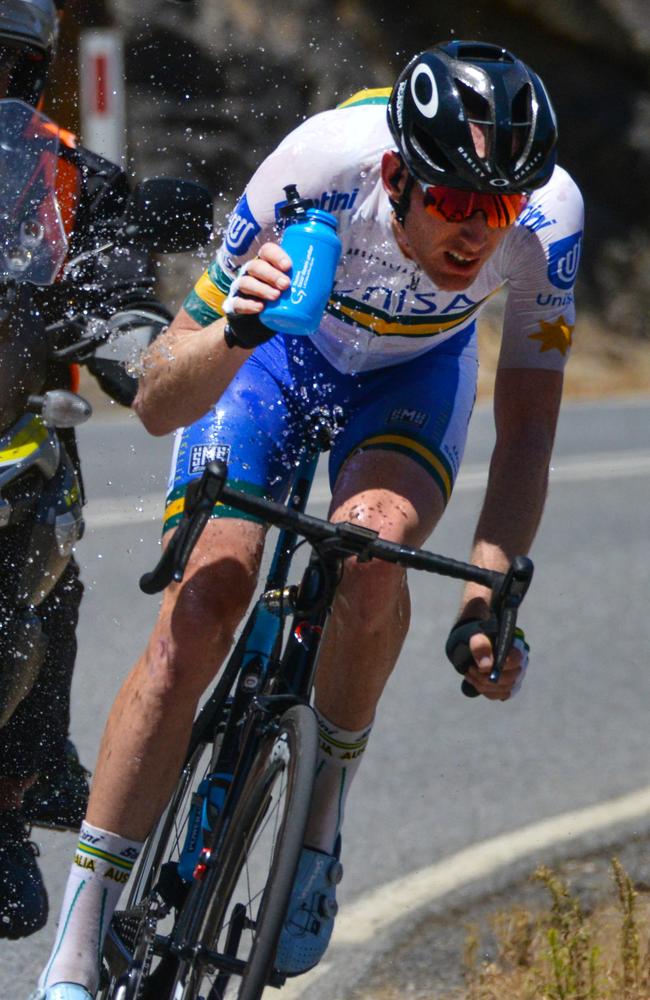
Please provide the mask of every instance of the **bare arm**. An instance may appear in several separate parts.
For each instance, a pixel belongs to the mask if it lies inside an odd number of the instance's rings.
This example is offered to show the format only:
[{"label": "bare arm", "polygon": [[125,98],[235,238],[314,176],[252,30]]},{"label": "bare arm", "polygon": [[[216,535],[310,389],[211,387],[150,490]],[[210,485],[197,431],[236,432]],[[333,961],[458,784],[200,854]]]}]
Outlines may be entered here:
[{"label": "bare arm", "polygon": [[[491,460],[487,490],[475,534],[471,558],[481,566],[502,571],[506,569],[514,555],[528,553],[541,519],[547,492],[548,474],[562,392],[562,376],[561,372],[526,369],[502,369],[497,374],[494,405],[497,437]],[[470,583],[464,590],[460,617],[486,617],[490,592]],[[493,663],[488,641],[482,636],[474,636],[470,644],[474,657],[484,673],[488,673]],[[482,693],[498,695],[485,679],[481,685],[479,675],[473,668],[468,677]]]},{"label": "bare arm", "polygon": [[[240,348],[229,348],[224,337],[226,318],[221,318],[202,328],[182,307],[166,332],[154,342],[144,359],[144,370],[133,406],[148,431],[154,435],[162,435],[196,421],[218,400],[252,351]],[[234,311],[239,315],[260,313],[266,301],[273,301],[290,282],[284,271],[289,270],[290,260],[276,244],[269,243],[262,247],[258,258],[250,263],[246,274],[240,279],[238,295],[232,300]]]},{"label": "bare arm", "polygon": [[154,435],[161,435],[190,424],[201,417],[220,396],[246,359],[250,352],[228,349],[224,339],[225,318],[218,320],[206,327],[201,327],[182,307],[166,332],[154,342],[144,359],[144,370],[133,406],[148,431]]}]

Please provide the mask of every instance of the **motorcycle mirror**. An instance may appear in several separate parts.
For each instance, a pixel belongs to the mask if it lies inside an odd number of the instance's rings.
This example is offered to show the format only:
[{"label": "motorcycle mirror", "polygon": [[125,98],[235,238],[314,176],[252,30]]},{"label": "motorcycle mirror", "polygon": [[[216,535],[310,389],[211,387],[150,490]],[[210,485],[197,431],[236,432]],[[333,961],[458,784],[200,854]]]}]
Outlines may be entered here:
[{"label": "motorcycle mirror", "polygon": [[34,412],[40,415],[46,425],[51,427],[66,428],[77,426],[88,420],[92,413],[92,408],[89,402],[81,396],[68,390],[50,390],[41,395],[30,395],[27,402],[27,407],[30,412]]},{"label": "motorcycle mirror", "polygon": [[197,249],[210,241],[213,227],[213,200],[208,190],[194,181],[172,178],[156,177],[143,180],[134,189],[127,208],[125,229],[127,237],[148,249],[164,253],[178,253]]}]

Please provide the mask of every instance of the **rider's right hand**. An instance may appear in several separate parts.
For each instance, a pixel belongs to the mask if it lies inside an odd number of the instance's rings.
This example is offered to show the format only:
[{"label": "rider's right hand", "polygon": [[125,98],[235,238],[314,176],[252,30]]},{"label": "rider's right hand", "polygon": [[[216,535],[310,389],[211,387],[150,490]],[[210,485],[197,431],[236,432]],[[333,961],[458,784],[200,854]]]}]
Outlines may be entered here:
[{"label": "rider's right hand", "polygon": [[291,282],[287,273],[291,266],[291,260],[279,245],[269,242],[261,247],[258,256],[244,264],[232,285],[223,306],[228,320],[225,333],[226,342],[230,348],[234,346],[250,349],[270,339],[276,333],[261,322],[260,315],[266,303],[275,301],[283,291],[290,287]]}]

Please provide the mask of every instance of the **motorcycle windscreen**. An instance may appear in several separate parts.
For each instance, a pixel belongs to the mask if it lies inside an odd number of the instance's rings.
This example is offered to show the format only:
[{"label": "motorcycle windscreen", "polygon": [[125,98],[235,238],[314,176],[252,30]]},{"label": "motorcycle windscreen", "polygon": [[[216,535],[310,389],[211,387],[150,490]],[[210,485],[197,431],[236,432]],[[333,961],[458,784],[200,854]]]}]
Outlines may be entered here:
[{"label": "motorcycle windscreen", "polygon": [[28,105],[16,100],[1,100],[0,105],[0,281],[28,282],[39,285],[51,285],[62,266],[69,248],[57,195],[57,172],[59,164],[59,139],[56,125]]}]

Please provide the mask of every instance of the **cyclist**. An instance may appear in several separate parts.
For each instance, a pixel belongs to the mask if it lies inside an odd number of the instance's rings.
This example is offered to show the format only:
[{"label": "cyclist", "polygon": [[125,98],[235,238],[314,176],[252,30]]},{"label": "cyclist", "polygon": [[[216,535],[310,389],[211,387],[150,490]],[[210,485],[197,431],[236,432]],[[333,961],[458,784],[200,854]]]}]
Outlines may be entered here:
[{"label": "cyclist", "polygon": [[[29,823],[77,830],[85,812],[88,795],[88,772],[81,766],[75,747],[68,738],[70,689],[76,652],[76,628],[83,589],[74,559],[38,610],[48,643],[37,683],[0,732],[0,938],[20,938],[36,931],[47,921],[48,899],[36,859],[37,850],[29,840]],[[66,0],[0,0],[0,99],[20,100],[35,108],[41,106],[48,70],[55,55],[59,16]],[[70,258],[95,247],[94,225],[102,219],[118,216],[130,189],[124,171],[80,146],[72,134],[59,129],[60,154],[57,187],[67,231]],[[119,372],[113,361],[90,363],[105,391],[124,404],[135,391],[135,382]],[[63,318],[70,305],[65,294],[55,285],[31,291],[37,308],[49,323]],[[28,520],[19,526],[0,530],[0,553],[4,573],[10,574],[15,550],[29,541],[32,524]],[[36,389],[74,388],[77,372],[68,365],[50,363],[45,385]],[[0,347],[0,364],[8,371],[18,370],[11,359],[23,350],[28,358],[29,347],[6,337]],[[60,430],[59,437],[77,466],[78,458],[73,430]],[[121,265],[126,285],[131,278],[136,285],[143,266],[142,260]],[[11,621],[14,609],[5,587],[0,613],[5,630]],[[101,281],[101,271],[84,276],[89,280]],[[105,275],[115,278],[114,260]],[[4,644],[3,655],[11,656],[11,644]]]},{"label": "cyclist", "polygon": [[[231,477],[240,489],[282,497],[313,406],[340,407],[345,417],[330,454],[331,518],[363,524],[388,539],[413,546],[423,544],[445,509],[460,462],[475,394],[477,367],[475,321],[484,303],[503,285],[507,290],[501,353],[495,388],[496,443],[471,555],[482,566],[504,571],[514,553],[526,553],[539,525],[574,318],[573,289],[582,225],[582,199],[574,182],[555,162],[556,122],[541,79],[514,55],[496,45],[452,41],[419,53],[404,70],[391,91],[367,91],[303,123],[260,165],[233,213],[223,246],[151,356],[134,406],[151,433],[163,434],[179,426],[164,528],[173,528],[183,507],[185,487],[210,458],[227,458]],[[227,507],[218,507],[197,546],[182,584],[168,587],[149,645],[119,694],[104,734],[88,812],[65,896],[55,948],[39,982],[46,1000],[87,1000],[97,988],[100,940],[120,891],[108,873],[128,870],[178,774],[198,698],[226,653],[255,586],[265,529]],[[306,839],[276,958],[278,969],[297,975],[319,962],[332,932],[344,800],[367,742],[379,697],[398,656],[410,619],[405,572],[387,563],[350,560],[345,567],[316,678],[315,705],[320,725],[321,751]],[[321,327],[312,337],[272,336],[259,315],[289,284],[290,261],[273,235],[284,186],[293,182],[304,197],[337,216],[344,251]],[[476,622],[468,680],[489,700],[507,700],[521,683],[527,657],[523,640],[516,640],[498,684],[488,680],[493,651],[484,630],[488,593],[477,585],[465,587],[458,620]]]}]

